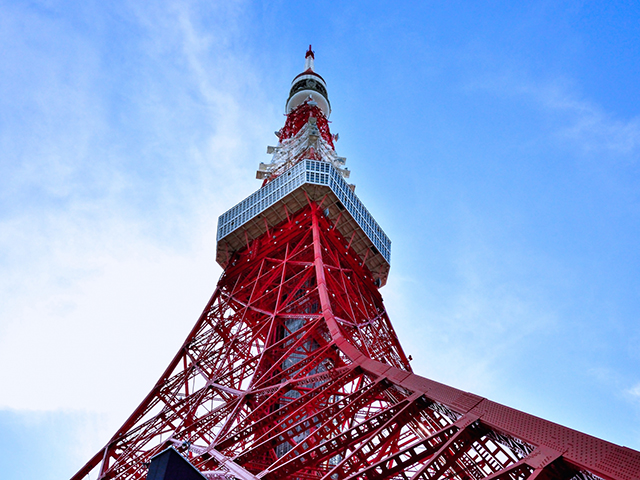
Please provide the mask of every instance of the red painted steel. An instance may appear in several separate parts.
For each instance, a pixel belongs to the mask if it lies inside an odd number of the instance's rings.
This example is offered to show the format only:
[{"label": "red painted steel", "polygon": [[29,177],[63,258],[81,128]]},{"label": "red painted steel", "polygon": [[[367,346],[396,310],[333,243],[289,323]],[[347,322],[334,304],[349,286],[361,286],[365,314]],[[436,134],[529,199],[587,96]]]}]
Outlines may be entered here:
[{"label": "red painted steel", "polygon": [[[146,398],[104,447],[71,480],[80,480],[92,472],[93,479],[145,479],[150,458],[171,445],[178,450],[202,473],[211,479],[272,480],[288,479],[319,480],[453,479],[460,480],[640,479],[640,452],[621,447],[414,374],[394,331],[371,273],[351,245],[353,237],[344,239],[336,227],[342,215],[333,222],[325,216],[323,206],[307,198],[307,204],[294,211],[274,204],[285,212],[286,219],[277,225],[266,225],[266,232],[253,240],[246,236],[246,246],[231,255],[214,293],[185,342]],[[333,147],[327,120],[317,106],[304,103],[290,113],[280,138],[292,138],[313,115],[324,139]]]},{"label": "red painted steel", "polygon": [[99,478],[145,478],[148,459],[171,444],[184,454],[200,470],[212,477],[325,479],[448,478],[464,479],[499,478],[596,478],[632,480],[640,477],[640,454],[413,374],[391,325],[379,293],[366,270],[319,207],[313,202],[237,253],[222,276],[214,294],[185,343],[148,396],[107,445],[72,478],[78,480],[99,465]]},{"label": "red painted steel", "polygon": [[305,101],[288,114],[285,125],[279,133],[281,141],[295,137],[305,124],[306,125],[312,116],[316,119],[317,126],[324,140],[334,149],[334,138],[330,131],[329,125],[329,121],[318,106],[312,103]]}]

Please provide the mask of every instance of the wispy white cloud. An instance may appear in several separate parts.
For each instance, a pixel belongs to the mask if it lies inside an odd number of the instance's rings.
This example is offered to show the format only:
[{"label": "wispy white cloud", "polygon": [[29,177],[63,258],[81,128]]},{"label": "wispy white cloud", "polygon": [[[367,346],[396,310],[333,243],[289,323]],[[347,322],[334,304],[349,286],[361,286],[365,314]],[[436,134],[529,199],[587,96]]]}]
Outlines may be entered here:
[{"label": "wispy white cloud", "polygon": [[574,83],[564,78],[544,79],[536,79],[521,72],[513,71],[502,71],[480,76],[466,86],[471,90],[481,89],[490,91],[499,96],[508,96],[512,102],[519,97],[546,114],[546,121],[550,123],[552,134],[558,139],[572,145],[575,150],[583,154],[596,154],[612,156],[619,159],[630,159],[636,161],[640,156],[640,116],[625,117],[613,111],[608,111],[594,100],[584,96]]},{"label": "wispy white cloud", "polygon": [[559,135],[574,143],[585,153],[608,153],[636,158],[640,155],[640,116],[625,119],[619,118],[612,112],[608,112],[591,100],[582,98],[561,82],[551,84],[535,85],[531,84],[522,87],[522,92],[530,95],[534,98],[546,109],[564,115],[566,124],[559,131]]},{"label": "wispy white cloud", "polygon": [[626,393],[631,396],[631,398],[635,401],[640,402],[640,383],[639,383],[625,391],[627,392]]},{"label": "wispy white cloud", "polygon": [[[238,35],[239,10],[236,4],[220,11],[215,34],[205,33],[193,22],[192,4],[172,3],[145,9],[132,6],[125,21],[136,32],[129,52],[136,67],[125,80],[120,66],[111,73],[108,69],[109,44],[86,43],[78,31],[61,35],[70,44],[82,43],[82,57],[90,59],[71,68],[83,81],[64,73],[74,57],[59,44],[42,57],[39,46],[13,45],[15,57],[23,56],[24,67],[36,71],[41,64],[56,74],[21,88],[18,81],[12,88],[14,100],[3,95],[5,121],[13,129],[1,137],[6,157],[1,168],[9,174],[11,190],[3,197],[6,207],[0,221],[0,296],[0,383],[15,386],[0,393],[0,408],[40,410],[79,409],[108,412],[112,429],[143,397],[181,343],[210,296],[221,270],[215,263],[215,218],[257,186],[252,173],[272,134],[273,123],[263,121],[264,114],[277,117],[276,108],[258,95],[248,96],[259,76],[248,57],[232,53],[228,42]],[[43,23],[42,43],[65,30],[58,17],[13,9],[14,24],[25,23],[29,33]],[[103,84],[111,76],[117,76],[123,90]],[[163,54],[181,44],[177,56]],[[19,131],[22,124],[35,126]]]},{"label": "wispy white cloud", "polygon": [[[615,392],[616,396],[622,399],[627,403],[631,403],[636,405],[636,407],[640,407],[640,383],[637,383],[637,378],[629,378],[636,376],[634,371],[632,376],[627,372],[609,367],[605,366],[598,367],[589,369],[588,374],[596,382],[609,390]],[[640,414],[640,410],[636,411]]]}]

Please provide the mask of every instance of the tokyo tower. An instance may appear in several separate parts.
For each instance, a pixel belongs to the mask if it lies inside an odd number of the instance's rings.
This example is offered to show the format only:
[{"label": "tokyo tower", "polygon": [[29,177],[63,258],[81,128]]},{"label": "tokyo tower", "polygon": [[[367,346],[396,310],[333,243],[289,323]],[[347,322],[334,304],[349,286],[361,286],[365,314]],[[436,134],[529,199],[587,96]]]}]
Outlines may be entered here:
[{"label": "tokyo tower", "polygon": [[436,479],[463,480],[640,479],[640,453],[599,439],[414,374],[393,329],[379,290],[386,282],[390,266],[390,240],[353,191],[344,159],[336,153],[328,121],[331,111],[326,82],[314,69],[314,51],[306,51],[305,70],[294,78],[286,105],[286,123],[277,133],[278,145],[267,149],[273,160],[260,164],[257,174],[263,185],[257,191],[219,217],[217,235],[217,260],[224,270],[213,295],[182,346],[151,391],[111,439],[71,479],[143,479],[150,475],[152,459],[168,449],[178,452],[202,478],[221,480],[333,480]]}]

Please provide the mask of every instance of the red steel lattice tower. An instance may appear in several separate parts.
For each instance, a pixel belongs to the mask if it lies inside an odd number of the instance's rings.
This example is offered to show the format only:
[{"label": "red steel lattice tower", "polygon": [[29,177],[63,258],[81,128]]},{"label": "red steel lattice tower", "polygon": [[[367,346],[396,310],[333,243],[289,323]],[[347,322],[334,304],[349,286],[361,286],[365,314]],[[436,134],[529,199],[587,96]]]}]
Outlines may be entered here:
[{"label": "red steel lattice tower", "polygon": [[320,480],[447,479],[467,480],[582,479],[636,480],[640,478],[640,453],[564,427],[414,374],[389,320],[379,291],[389,273],[390,241],[348,184],[344,158],[337,156],[329,126],[330,105],[324,79],[314,71],[314,53],[309,48],[304,72],[294,78],[286,108],[287,118],[277,146],[267,149],[274,157],[269,164],[261,164],[256,176],[264,182],[260,189],[218,218],[217,260],[224,269],[215,292],[185,342],[153,389],[108,443],[72,478],[129,479],[146,478],[150,458],[169,447],[175,448],[207,478],[251,480],[308,479]]}]

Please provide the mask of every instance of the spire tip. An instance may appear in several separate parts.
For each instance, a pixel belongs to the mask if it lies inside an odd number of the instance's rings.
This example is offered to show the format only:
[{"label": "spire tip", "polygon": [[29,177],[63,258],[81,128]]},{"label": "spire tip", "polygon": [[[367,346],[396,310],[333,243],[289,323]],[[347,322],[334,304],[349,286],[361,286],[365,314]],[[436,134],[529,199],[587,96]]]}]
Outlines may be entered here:
[{"label": "spire tip", "polygon": [[312,49],[312,45],[310,43],[308,51],[306,53],[305,58],[306,58],[310,57],[315,58],[315,57],[314,53]]},{"label": "spire tip", "polygon": [[314,62],[315,56],[311,45],[309,45],[309,48],[305,56],[305,70],[309,70],[314,71]]}]

